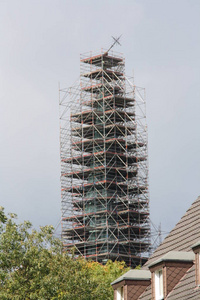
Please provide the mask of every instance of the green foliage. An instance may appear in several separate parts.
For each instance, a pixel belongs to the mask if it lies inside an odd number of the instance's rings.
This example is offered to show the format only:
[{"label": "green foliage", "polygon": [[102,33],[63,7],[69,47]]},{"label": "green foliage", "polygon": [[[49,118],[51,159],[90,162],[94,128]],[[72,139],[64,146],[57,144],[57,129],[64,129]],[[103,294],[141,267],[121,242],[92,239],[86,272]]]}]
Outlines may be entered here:
[{"label": "green foliage", "polygon": [[63,246],[60,240],[56,239],[53,235],[53,227],[49,226],[41,227],[39,231],[33,230],[30,222],[26,221],[21,224],[17,224],[15,220],[16,215],[12,214],[8,217],[5,214],[3,208],[0,208],[0,299],[5,300],[41,299],[70,300],[97,300],[113,299],[113,291],[110,283],[127,271],[124,264],[125,263],[108,261],[104,266],[96,262],[88,261],[81,258],[75,258],[63,251]]},{"label": "green foliage", "polygon": [[0,206],[0,223],[5,223],[7,219],[7,217],[6,217],[4,212],[4,208]]}]

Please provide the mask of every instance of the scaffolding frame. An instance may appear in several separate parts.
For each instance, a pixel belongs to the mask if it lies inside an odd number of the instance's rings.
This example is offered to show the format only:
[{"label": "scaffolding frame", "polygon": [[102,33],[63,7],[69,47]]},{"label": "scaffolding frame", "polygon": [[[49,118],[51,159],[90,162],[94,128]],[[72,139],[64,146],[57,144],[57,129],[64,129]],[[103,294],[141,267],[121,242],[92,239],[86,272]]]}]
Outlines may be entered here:
[{"label": "scaffolding frame", "polygon": [[72,87],[59,90],[60,117],[60,147],[61,169],[62,239],[67,250],[74,247],[76,255],[80,255],[87,258],[104,263],[109,259],[114,260],[124,260],[128,266],[142,265],[148,258],[150,246],[149,195],[148,186],[148,143],[146,119],[145,89],[134,85],[131,78],[125,77],[125,60],[121,54],[112,51],[108,52],[102,48],[101,52],[81,54],[80,63],[80,78]]}]

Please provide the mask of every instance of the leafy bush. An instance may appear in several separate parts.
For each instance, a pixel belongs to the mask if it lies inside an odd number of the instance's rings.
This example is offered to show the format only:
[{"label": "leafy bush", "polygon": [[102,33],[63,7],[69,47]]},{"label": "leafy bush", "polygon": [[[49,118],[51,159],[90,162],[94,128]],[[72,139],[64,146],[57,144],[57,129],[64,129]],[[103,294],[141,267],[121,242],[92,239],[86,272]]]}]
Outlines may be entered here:
[{"label": "leafy bush", "polygon": [[16,215],[12,214],[6,216],[3,208],[0,208],[0,299],[5,300],[39,299],[80,300],[106,300],[113,299],[113,291],[110,283],[120,276],[128,270],[123,262],[113,262],[109,260],[106,265],[102,265],[96,262],[87,261],[82,258],[75,258],[64,251],[62,242],[53,235],[54,230],[52,226],[48,226],[40,227],[39,231],[33,230],[30,222],[26,221],[21,224],[17,224],[15,220]]}]

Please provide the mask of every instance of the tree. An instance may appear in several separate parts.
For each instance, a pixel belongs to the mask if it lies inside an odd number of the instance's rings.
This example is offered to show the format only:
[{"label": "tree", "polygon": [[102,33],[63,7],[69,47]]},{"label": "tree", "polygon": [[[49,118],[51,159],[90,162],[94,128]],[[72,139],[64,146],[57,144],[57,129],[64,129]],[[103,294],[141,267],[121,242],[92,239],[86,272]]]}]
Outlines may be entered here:
[{"label": "tree", "polygon": [[64,251],[62,242],[54,237],[53,232],[54,230],[52,226],[41,227],[39,231],[33,230],[30,222],[26,221],[19,225],[15,220],[16,215],[12,214],[6,216],[3,209],[0,207],[0,299],[12,300],[31,299],[47,299],[74,300],[78,299],[83,300],[97,300],[113,299],[113,291],[110,283],[127,271],[123,262],[115,262],[109,261],[104,266],[96,262],[87,261],[80,257],[76,259],[71,252],[71,255]]}]

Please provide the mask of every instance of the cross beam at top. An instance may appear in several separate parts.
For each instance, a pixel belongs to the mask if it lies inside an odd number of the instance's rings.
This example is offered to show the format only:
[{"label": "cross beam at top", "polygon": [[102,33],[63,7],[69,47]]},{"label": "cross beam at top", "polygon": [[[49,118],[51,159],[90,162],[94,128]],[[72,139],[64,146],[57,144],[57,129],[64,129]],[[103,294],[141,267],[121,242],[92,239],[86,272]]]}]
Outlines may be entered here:
[{"label": "cross beam at top", "polygon": [[119,39],[120,39],[122,35],[118,36],[120,37],[116,37],[116,38],[112,36],[112,37],[114,40],[113,44],[111,45],[107,52],[108,52],[113,48],[115,44],[117,44],[121,46],[120,41],[119,43]]}]

